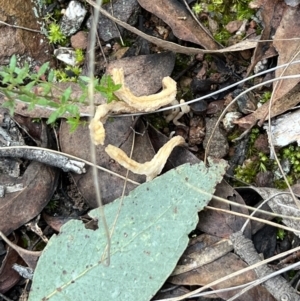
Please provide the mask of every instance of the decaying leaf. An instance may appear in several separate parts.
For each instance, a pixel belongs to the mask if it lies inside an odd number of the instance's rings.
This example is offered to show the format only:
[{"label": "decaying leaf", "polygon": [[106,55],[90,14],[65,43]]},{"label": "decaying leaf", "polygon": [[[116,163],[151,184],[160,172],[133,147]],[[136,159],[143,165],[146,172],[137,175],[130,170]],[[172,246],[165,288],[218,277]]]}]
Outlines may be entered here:
[{"label": "decaying leaf", "polygon": [[175,136],[164,145],[153,158],[151,161],[143,163],[139,163],[131,159],[120,149],[112,145],[108,145],[105,150],[107,154],[121,165],[127,169],[133,172],[138,174],[142,174],[146,175],[146,180],[149,181],[156,177],[159,173],[160,174],[168,158],[174,147],[184,144],[185,142],[184,138],[180,136]]},{"label": "decaying leaf", "polygon": [[105,130],[103,125],[106,121],[108,114],[112,112],[117,113],[151,112],[161,107],[176,101],[176,96],[177,90],[176,83],[171,77],[163,77],[162,84],[163,90],[156,94],[145,96],[135,96],[126,85],[124,79],[124,73],[122,68],[120,69],[114,68],[112,71],[112,77],[115,84],[121,84],[121,88],[113,93],[119,98],[120,101],[116,101],[109,104],[105,104],[98,106],[96,113],[89,126],[91,138],[95,145],[104,144],[105,136]]}]

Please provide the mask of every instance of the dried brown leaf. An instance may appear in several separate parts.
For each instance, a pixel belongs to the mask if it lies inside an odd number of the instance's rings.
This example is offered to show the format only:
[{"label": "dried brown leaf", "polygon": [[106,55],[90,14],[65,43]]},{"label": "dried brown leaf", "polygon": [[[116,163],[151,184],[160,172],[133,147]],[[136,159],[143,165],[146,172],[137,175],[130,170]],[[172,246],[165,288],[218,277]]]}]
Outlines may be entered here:
[{"label": "dried brown leaf", "polygon": [[206,49],[219,49],[220,47],[216,42],[204,29],[199,26],[185,7],[179,1],[173,0],[156,0],[152,1],[144,0],[138,0],[139,3],[143,8],[157,16],[170,26],[175,36],[182,40],[188,41],[202,46]]},{"label": "dried brown leaf", "polygon": [[197,48],[191,47],[187,47],[163,40],[146,34],[134,27],[126,23],[119,20],[111,15],[103,9],[97,5],[94,1],[90,0],[86,0],[90,5],[98,9],[102,14],[115,22],[130,31],[157,45],[162,48],[172,51],[176,53],[182,53],[190,55],[202,53],[222,53],[240,51],[255,48],[257,44],[257,41],[251,40],[245,40],[241,42],[226,48],[217,50],[205,50]]},{"label": "dried brown leaf", "polygon": [[[287,6],[279,26],[275,34],[274,39],[274,45],[279,54],[278,61],[278,65],[280,65],[291,62],[291,60],[300,60],[300,52],[299,41],[294,39],[300,37],[300,7],[298,6],[295,8]],[[296,86],[300,81],[299,77],[294,79],[284,80],[278,84],[276,89],[273,93],[273,97],[274,101],[275,101],[283,96]],[[299,68],[298,64],[294,64],[289,66],[284,72],[284,76],[290,75],[294,75],[299,74]],[[279,69],[274,72],[277,78],[281,76],[283,69]],[[290,40],[280,40],[282,39],[292,39]]]},{"label": "dried brown leaf", "polygon": [[[292,108],[300,102],[300,85],[296,85],[292,90],[285,95],[279,100],[275,102],[272,106],[271,113],[270,111],[271,117],[274,117],[283,113],[287,111]],[[250,128],[255,125],[256,122],[260,120],[259,125],[261,126],[264,121],[264,120],[268,113],[269,109],[269,102],[268,102],[264,104],[254,112],[234,122],[237,124],[242,127],[246,128]]]}]

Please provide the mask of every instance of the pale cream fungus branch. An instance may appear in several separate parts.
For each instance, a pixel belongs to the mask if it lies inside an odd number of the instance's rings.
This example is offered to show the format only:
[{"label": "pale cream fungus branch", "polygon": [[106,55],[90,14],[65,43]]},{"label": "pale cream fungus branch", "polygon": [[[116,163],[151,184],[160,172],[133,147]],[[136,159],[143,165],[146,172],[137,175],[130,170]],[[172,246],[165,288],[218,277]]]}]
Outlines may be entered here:
[{"label": "pale cream fungus branch", "polygon": [[143,163],[139,163],[129,158],[124,151],[112,145],[108,145],[105,149],[106,153],[113,159],[125,168],[137,174],[146,175],[146,181],[149,181],[156,177],[159,173],[160,174],[169,156],[174,148],[179,145],[183,145],[185,142],[184,138],[180,136],[175,136],[164,145],[153,158],[151,161]]},{"label": "pale cream fungus branch", "polygon": [[172,78],[168,77],[163,78],[162,82],[163,90],[159,93],[147,96],[143,96],[137,97],[125,86],[123,69],[112,69],[112,77],[115,83],[122,85],[120,89],[113,93],[118,97],[120,101],[116,101],[109,104],[105,104],[98,106],[94,117],[89,126],[91,138],[95,145],[104,144],[105,136],[105,130],[103,125],[106,121],[107,117],[110,113],[125,113],[148,112],[154,111],[159,108],[175,101],[177,92],[176,83]]},{"label": "pale cream fungus branch", "polygon": [[89,126],[91,139],[95,145],[104,144],[105,137],[105,133],[104,124],[106,121],[110,113],[132,113],[137,112],[134,109],[124,102],[118,101],[116,101],[108,104],[98,105],[94,118],[91,121]]},{"label": "pale cream fungus branch", "polygon": [[123,69],[112,69],[112,78],[115,84],[120,84],[122,85],[120,89],[114,92],[117,97],[127,103],[132,107],[136,109],[141,112],[149,112],[154,111],[161,107],[169,104],[176,99],[177,88],[176,83],[171,77],[164,77],[162,81],[162,91],[156,94],[146,96],[142,96],[138,97],[134,95],[126,85],[124,80],[124,76]]}]

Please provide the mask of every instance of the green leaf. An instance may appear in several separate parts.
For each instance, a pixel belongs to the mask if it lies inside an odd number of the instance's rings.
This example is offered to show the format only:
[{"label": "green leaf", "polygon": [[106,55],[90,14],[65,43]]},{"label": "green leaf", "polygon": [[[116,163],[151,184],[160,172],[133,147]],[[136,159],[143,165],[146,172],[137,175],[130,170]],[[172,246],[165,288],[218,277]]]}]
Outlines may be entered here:
[{"label": "green leaf", "polygon": [[9,70],[12,72],[14,72],[14,71],[16,67],[17,59],[16,60],[16,55],[13,55],[10,60],[9,66]]},{"label": "green leaf", "polygon": [[49,117],[47,121],[47,124],[50,124],[55,122],[59,116],[59,115],[57,111],[54,111]]},{"label": "green leaf", "polygon": [[3,83],[1,84],[5,84],[10,82],[12,77],[10,76],[12,75],[5,73],[7,74],[2,74],[0,73],[1,76],[3,76],[3,78],[1,82]]},{"label": "green leaf", "polygon": [[48,82],[53,82],[53,81],[55,74],[53,69],[51,69],[48,75]]},{"label": "green leaf", "polygon": [[36,103],[37,104],[41,106],[46,107],[48,106],[49,100],[45,98],[41,97],[38,97]]},{"label": "green leaf", "polygon": [[40,67],[38,71],[37,76],[39,78],[43,75],[44,75],[49,66],[49,62],[44,63],[41,67]]},{"label": "green leaf", "polygon": [[[215,189],[215,185],[220,182],[225,171],[226,164],[223,160],[218,163],[210,162],[210,167],[206,168],[203,163],[195,165],[186,164],[172,170],[150,182],[141,185],[134,190],[124,199],[111,241],[110,265],[106,266],[101,263],[101,258],[107,243],[98,209],[93,210],[89,215],[99,220],[99,230],[87,230],[81,221],[73,220],[65,224],[61,229],[60,234],[51,237],[38,262],[34,275],[29,301],[47,300],[56,301],[63,301],[67,300],[78,301],[86,300],[93,301],[99,300],[104,301],[121,300],[132,301],[149,301],[172,272],[188,243],[188,234],[196,227],[198,220],[198,213],[210,200]],[[112,203],[104,206],[105,215],[110,229],[111,229],[122,200],[118,199]]]},{"label": "green leaf", "polygon": [[33,87],[35,84],[35,82],[33,81],[31,82],[30,82],[25,86],[25,90],[27,91],[31,91]]},{"label": "green leaf", "polygon": [[69,99],[72,92],[72,91],[71,87],[68,87],[63,93],[60,98],[62,104],[65,104]]},{"label": "green leaf", "polygon": [[79,76],[79,79],[87,83],[91,82],[90,81],[90,78],[86,76]]},{"label": "green leaf", "polygon": [[8,100],[9,101],[5,101],[2,105],[2,107],[7,108],[9,111],[9,113],[12,117],[14,114],[14,108],[15,106],[14,101]]},{"label": "green leaf", "polygon": [[42,88],[43,88],[42,95],[45,96],[49,94],[53,86],[51,83],[47,82],[40,82],[38,86]]},{"label": "green leaf", "polygon": [[77,106],[73,104],[68,104],[70,105],[66,105],[66,112],[67,110],[70,114],[74,115],[74,116],[79,114],[79,110],[78,106]]},{"label": "green leaf", "polygon": [[57,103],[53,101],[49,101],[48,103],[48,107],[49,106],[53,108],[58,108],[60,105]]},{"label": "green leaf", "polygon": [[[32,96],[30,96],[25,94],[21,94],[19,95],[18,96],[18,97],[21,101],[30,103],[30,101],[31,103],[33,99]],[[30,108],[33,109],[33,108],[34,107]]]},{"label": "green leaf", "polygon": [[81,123],[79,119],[81,117],[79,116],[78,116],[74,118],[71,117],[66,120],[67,124],[69,124],[70,128],[70,131],[71,133],[74,132]]}]

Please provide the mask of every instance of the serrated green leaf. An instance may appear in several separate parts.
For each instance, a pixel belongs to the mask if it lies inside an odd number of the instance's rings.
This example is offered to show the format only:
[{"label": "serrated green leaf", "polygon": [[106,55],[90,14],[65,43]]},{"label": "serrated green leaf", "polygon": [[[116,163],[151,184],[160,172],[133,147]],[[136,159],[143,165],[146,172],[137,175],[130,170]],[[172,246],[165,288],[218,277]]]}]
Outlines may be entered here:
[{"label": "serrated green leaf", "polygon": [[53,101],[49,101],[48,103],[48,107],[49,106],[53,108],[58,108],[60,105],[57,103]]},{"label": "serrated green leaf", "polygon": [[54,111],[49,117],[47,121],[47,124],[50,124],[55,122],[59,116],[59,115],[57,111]]},{"label": "serrated green leaf", "polygon": [[9,113],[12,117],[14,114],[14,107],[15,105],[13,101],[7,100],[9,101],[5,101],[2,105],[2,107],[7,108],[9,111]]},{"label": "serrated green leaf", "polygon": [[40,67],[38,71],[37,76],[39,78],[43,75],[44,75],[49,66],[49,62],[44,63],[41,67]]},{"label": "serrated green leaf", "polygon": [[17,60],[16,55],[13,55],[10,60],[9,66],[9,70],[12,72],[14,72],[14,71],[16,67]]},{"label": "serrated green leaf", "polygon": [[62,104],[65,104],[69,99],[72,92],[72,91],[71,87],[69,87],[62,93],[64,94],[62,94],[60,99]]},{"label": "serrated green leaf", "polygon": [[[20,100],[26,102],[30,102],[28,103],[32,102],[32,99],[34,99],[30,96],[25,94],[22,94],[18,95],[18,97]],[[34,107],[30,108],[33,109],[33,108]]]},{"label": "serrated green leaf", "polygon": [[86,76],[79,76],[79,79],[87,83],[90,82],[90,78]]},{"label": "serrated green leaf", "polygon": [[[195,165],[186,164],[172,170],[150,182],[141,185],[134,190],[124,199],[111,241],[110,266],[104,266],[100,260],[107,243],[98,209],[93,210],[90,215],[99,220],[99,229],[94,231],[85,228],[81,221],[74,220],[67,223],[62,227],[60,234],[51,238],[38,262],[34,275],[29,301],[49,300],[54,301],[80,301],[84,300],[97,301],[125,300],[130,301],[149,301],[170,275],[188,243],[188,234],[195,228],[198,221],[198,213],[210,200],[214,191],[216,184],[220,182],[225,171],[226,164],[223,160],[217,163],[211,162],[208,169],[203,163]],[[105,215],[111,230],[121,201],[118,199],[104,207]]]},{"label": "serrated green leaf", "polygon": [[51,69],[48,75],[48,82],[53,82],[53,81],[55,74],[53,69]]},{"label": "serrated green leaf", "polygon": [[42,97],[38,97],[36,103],[37,104],[41,106],[45,106],[44,107],[48,106],[49,100],[47,99]]},{"label": "serrated green leaf", "polygon": [[3,74],[3,76],[2,74],[3,78],[1,82],[3,83],[1,84],[4,84],[9,83],[11,79],[11,75],[9,74]]},{"label": "serrated green leaf", "polygon": [[30,82],[25,86],[25,90],[27,91],[31,91],[33,87],[35,84],[35,82],[33,81],[31,82]]}]

